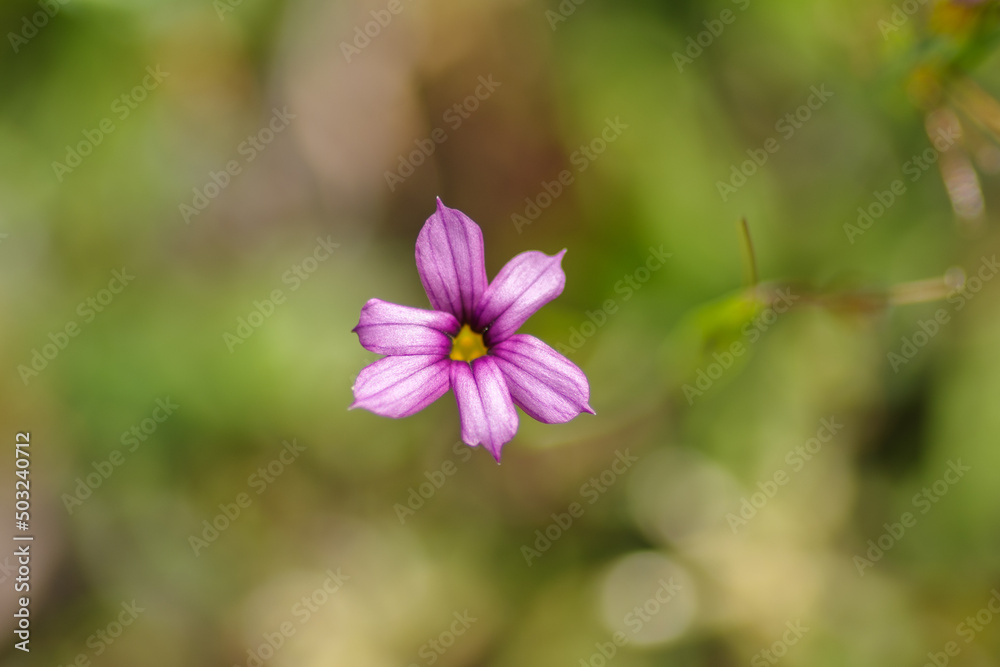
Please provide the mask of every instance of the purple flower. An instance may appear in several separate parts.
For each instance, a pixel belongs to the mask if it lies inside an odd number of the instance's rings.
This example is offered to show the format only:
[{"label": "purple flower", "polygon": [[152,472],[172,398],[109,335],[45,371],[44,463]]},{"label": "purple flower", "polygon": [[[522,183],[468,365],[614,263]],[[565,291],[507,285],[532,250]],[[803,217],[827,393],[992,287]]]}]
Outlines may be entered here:
[{"label": "purple flower", "polygon": [[515,333],[531,315],[562,292],[566,279],[560,263],[565,250],[552,257],[537,251],[522,252],[507,263],[490,284],[486,278],[482,232],[477,224],[458,210],[448,208],[438,199],[436,212],[426,221],[415,243],[417,269],[433,310],[425,310],[372,299],[362,308],[356,332],[364,349],[387,356],[361,370],[353,387],[355,400],[350,408],[363,408],[382,416],[398,418],[414,415],[452,389],[458,403],[463,441],[470,446],[484,445],[499,462],[502,446],[515,436],[519,422],[515,406],[542,423],[565,423],[584,411],[595,415],[589,404],[589,386],[586,376],[576,365],[534,336]]}]

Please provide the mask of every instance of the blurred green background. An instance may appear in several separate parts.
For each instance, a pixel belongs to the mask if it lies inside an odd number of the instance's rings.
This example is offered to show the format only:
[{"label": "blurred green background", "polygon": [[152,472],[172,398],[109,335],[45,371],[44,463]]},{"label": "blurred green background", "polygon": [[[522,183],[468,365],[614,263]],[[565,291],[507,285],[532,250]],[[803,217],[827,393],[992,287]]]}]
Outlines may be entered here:
[{"label": "blurred green background", "polygon": [[[191,1],[15,0],[0,5],[0,326],[3,504],[14,532],[14,433],[31,431],[31,653],[15,650],[13,548],[1,551],[3,664],[444,667],[839,665],[1000,665],[1000,545],[1000,354],[1000,281],[993,281],[1000,188],[1000,61],[996,2],[556,0]],[[369,297],[426,308],[413,260],[414,242],[438,195],[482,225],[490,277],[518,251],[565,249],[566,291],[523,328],[562,350],[589,375],[595,411],[564,425],[541,425],[525,416],[499,467],[485,450],[463,446],[452,395],[405,421],[348,410],[354,376],[373,359],[350,332]],[[754,289],[738,221],[746,216],[762,285]],[[671,255],[656,271],[644,268],[654,251]]]}]

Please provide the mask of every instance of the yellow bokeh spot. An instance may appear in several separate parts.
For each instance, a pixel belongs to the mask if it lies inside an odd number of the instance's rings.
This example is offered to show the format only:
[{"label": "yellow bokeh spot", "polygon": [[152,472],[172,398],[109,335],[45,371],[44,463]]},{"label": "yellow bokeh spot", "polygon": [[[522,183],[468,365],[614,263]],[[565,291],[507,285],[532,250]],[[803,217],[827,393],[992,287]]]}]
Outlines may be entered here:
[{"label": "yellow bokeh spot", "polygon": [[473,331],[468,324],[463,326],[459,333],[455,336],[452,350],[449,356],[452,360],[471,362],[476,359],[487,355],[487,350],[483,341],[482,335]]}]

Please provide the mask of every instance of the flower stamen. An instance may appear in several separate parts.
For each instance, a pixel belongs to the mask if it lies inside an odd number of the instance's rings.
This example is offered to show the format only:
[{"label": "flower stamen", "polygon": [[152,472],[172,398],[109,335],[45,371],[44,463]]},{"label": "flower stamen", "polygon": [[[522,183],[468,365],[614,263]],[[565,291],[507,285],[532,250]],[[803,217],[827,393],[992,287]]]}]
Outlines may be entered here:
[{"label": "flower stamen", "polygon": [[487,355],[487,349],[483,341],[483,335],[472,330],[470,326],[466,323],[455,337],[453,341],[453,347],[449,357],[451,360],[471,362],[476,359]]}]

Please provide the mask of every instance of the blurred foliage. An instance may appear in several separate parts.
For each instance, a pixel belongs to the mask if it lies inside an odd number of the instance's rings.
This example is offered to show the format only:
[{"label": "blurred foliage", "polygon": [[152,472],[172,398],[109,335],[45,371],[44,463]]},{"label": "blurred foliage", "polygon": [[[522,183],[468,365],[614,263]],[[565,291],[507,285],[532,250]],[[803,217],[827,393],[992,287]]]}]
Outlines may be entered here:
[{"label": "blurred foliage", "polygon": [[[765,649],[786,665],[918,665],[956,641],[956,665],[1000,665],[1000,628],[987,604],[1000,586],[999,358],[1000,294],[986,263],[997,252],[1000,160],[1000,3],[993,1],[568,2],[524,0],[394,2],[16,0],[0,5],[0,231],[2,406],[8,433],[32,432],[32,653],[0,648],[4,665],[71,664],[82,654],[96,665],[473,665],[770,665]],[[354,375],[373,359],[350,332],[367,298],[426,306],[413,261],[413,243],[437,196],[483,226],[490,276],[518,251],[565,249],[566,292],[531,319],[524,330],[563,348],[589,375],[596,416],[545,426],[525,417],[499,468],[485,451],[462,445],[453,397],[399,422],[348,410]],[[736,221],[747,218],[760,280],[748,279]],[[292,280],[321,238],[340,246],[303,279]],[[110,642],[101,639],[132,600],[144,610]],[[718,188],[763,150],[767,155],[724,200]],[[455,118],[483,75],[501,86]],[[777,289],[802,295],[786,313],[767,315]],[[652,248],[673,253],[663,268],[641,274]],[[613,142],[594,143],[610,120],[628,126]],[[540,198],[565,169],[573,180],[557,197]],[[107,300],[115,270],[136,278]],[[224,337],[252,319],[261,323],[230,346]],[[834,94],[818,108],[807,107],[814,86]],[[305,448],[291,463],[279,459],[286,441]],[[952,485],[945,473],[958,461],[970,469]],[[413,158],[437,128],[447,139]],[[392,185],[386,176],[408,162],[413,172]],[[292,116],[287,128],[267,130],[277,112]],[[157,399],[179,407],[156,422]],[[0,457],[3,476],[13,480],[13,455]],[[940,131],[957,137],[944,151],[934,146]],[[124,461],[102,476],[115,450]],[[893,537],[908,511],[916,522]],[[15,599],[4,595],[9,625]],[[734,342],[746,352],[725,360]]]}]

